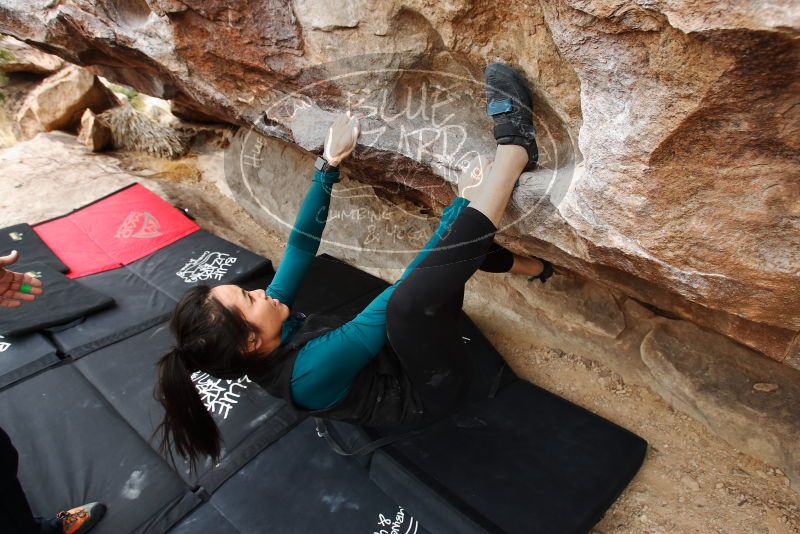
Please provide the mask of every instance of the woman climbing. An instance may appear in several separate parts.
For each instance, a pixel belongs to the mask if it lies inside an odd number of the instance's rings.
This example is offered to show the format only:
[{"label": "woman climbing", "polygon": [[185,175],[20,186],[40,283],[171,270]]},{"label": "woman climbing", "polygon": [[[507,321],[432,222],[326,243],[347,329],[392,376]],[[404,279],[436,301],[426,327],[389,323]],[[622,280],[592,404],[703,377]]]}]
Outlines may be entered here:
[{"label": "woman climbing", "polygon": [[237,378],[246,374],[273,395],[285,399],[294,409],[320,417],[355,422],[375,427],[424,423],[454,412],[461,402],[470,377],[456,321],[463,302],[464,285],[476,270],[525,274],[545,281],[553,272],[549,262],[517,256],[492,242],[519,173],[535,168],[538,156],[532,119],[530,91],[524,78],[508,66],[493,63],[485,70],[487,112],[495,120],[494,135],[499,145],[492,165],[479,159],[459,183],[459,193],[445,210],[433,236],[400,277],[349,322],[334,316],[292,312],[293,301],[318,249],[327,216],[332,184],[339,181],[338,165],[354,150],[359,133],[358,119],[349,112],[337,118],[330,129],[310,187],[301,206],[282,261],[268,289],[247,291],[234,285],[192,287],[177,305],[169,324],[178,344],[159,361],[156,395],[165,408],[161,446],[165,452],[171,446],[193,462],[201,455],[220,457],[220,433],[189,378],[197,369],[220,378]]}]

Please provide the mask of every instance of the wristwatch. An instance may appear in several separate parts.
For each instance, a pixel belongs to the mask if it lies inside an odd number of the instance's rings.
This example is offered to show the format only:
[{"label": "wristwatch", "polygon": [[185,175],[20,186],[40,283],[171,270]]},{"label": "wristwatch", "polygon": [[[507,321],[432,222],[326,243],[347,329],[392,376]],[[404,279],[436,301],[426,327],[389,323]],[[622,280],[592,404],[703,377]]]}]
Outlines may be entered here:
[{"label": "wristwatch", "polygon": [[318,156],[315,162],[315,168],[323,173],[328,172],[332,172],[338,170],[338,166],[331,165],[323,156]]}]

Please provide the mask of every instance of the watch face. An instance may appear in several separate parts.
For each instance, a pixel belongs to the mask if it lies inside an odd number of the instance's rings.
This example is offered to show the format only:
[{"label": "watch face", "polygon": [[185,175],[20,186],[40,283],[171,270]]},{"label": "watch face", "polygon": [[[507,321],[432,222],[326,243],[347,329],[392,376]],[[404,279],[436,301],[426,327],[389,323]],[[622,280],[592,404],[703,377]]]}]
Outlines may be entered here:
[{"label": "watch face", "polygon": [[315,162],[315,168],[324,172],[334,169],[336,169],[336,167],[328,163],[323,156],[319,156]]}]

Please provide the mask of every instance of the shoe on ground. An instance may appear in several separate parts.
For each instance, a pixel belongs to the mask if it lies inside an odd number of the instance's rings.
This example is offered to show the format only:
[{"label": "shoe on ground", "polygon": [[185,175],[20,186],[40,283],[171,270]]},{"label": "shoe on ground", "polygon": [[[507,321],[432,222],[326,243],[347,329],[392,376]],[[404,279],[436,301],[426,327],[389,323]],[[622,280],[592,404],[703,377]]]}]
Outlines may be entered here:
[{"label": "shoe on ground", "polygon": [[64,534],[85,534],[102,518],[106,511],[106,506],[101,503],[93,502],[71,509],[67,511],[59,512],[56,517],[59,521],[61,526],[61,532]]},{"label": "shoe on ground", "polygon": [[524,76],[511,67],[501,63],[491,63],[485,70],[485,88],[487,100],[487,114],[493,118],[495,125],[493,130],[494,136],[499,145],[512,144],[522,146],[528,153],[529,160],[522,172],[530,171],[536,168],[538,161],[538,150],[535,137],[536,133],[533,124],[532,99],[528,83]]}]

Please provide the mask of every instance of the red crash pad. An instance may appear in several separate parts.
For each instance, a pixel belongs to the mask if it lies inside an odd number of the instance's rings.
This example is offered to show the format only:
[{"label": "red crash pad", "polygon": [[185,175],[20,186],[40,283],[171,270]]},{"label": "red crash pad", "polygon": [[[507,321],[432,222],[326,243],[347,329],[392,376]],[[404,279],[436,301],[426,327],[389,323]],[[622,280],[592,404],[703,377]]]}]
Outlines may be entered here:
[{"label": "red crash pad", "polygon": [[142,258],[198,230],[198,226],[177,209],[140,184],[134,184],[64,216],[36,225],[34,229],[44,242],[69,268],[68,277],[77,278],[117,268]]}]

